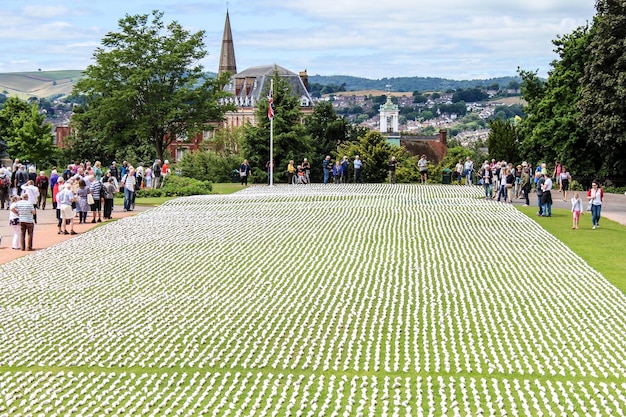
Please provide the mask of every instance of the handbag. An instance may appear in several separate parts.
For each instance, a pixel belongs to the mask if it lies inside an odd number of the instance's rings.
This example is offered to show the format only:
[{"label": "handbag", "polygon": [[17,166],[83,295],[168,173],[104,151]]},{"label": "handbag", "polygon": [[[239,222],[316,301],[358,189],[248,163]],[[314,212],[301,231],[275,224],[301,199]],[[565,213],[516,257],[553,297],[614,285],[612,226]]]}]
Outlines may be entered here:
[{"label": "handbag", "polygon": [[19,222],[19,218],[13,218],[15,219],[10,219],[9,222],[10,225],[17,225],[21,222]]},{"label": "handbag", "polygon": [[87,197],[87,201],[89,205],[91,205],[95,204],[95,201],[92,194],[88,194]]},{"label": "handbag", "polygon": [[590,212],[592,209],[592,202],[590,202],[587,204],[586,211]]}]

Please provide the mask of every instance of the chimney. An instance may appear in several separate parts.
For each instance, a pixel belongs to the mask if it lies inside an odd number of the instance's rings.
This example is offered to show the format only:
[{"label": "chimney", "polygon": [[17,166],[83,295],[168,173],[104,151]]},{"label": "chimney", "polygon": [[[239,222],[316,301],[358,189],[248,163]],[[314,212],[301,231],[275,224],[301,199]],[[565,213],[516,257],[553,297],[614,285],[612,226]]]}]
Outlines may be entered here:
[{"label": "chimney", "polygon": [[443,145],[447,147],[447,131],[444,129],[440,129],[439,134],[439,140]]}]

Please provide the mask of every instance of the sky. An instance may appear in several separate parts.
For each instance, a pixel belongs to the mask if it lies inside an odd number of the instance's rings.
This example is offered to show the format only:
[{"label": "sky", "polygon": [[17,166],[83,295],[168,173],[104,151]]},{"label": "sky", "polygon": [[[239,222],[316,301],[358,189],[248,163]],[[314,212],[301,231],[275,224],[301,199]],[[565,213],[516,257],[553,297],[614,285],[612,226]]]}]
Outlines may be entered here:
[{"label": "sky", "polygon": [[514,2],[498,0],[432,0],[427,2],[411,0],[246,0],[217,1],[183,0],[2,0],[0,6],[0,73],[30,71],[81,70],[94,63],[93,53],[107,33],[119,31],[119,21],[127,15],[150,14],[154,10],[162,11],[164,23],[175,21],[191,32],[205,31],[204,42],[208,55],[202,63],[206,71],[217,72],[226,11],[230,16],[238,71],[260,65],[277,64],[297,73],[306,69],[309,75],[345,75],[375,79],[398,77],[439,77],[459,80],[482,79],[517,75],[518,68],[536,72],[546,78],[552,61],[557,58],[552,40],[594,20],[594,0],[529,0]]}]

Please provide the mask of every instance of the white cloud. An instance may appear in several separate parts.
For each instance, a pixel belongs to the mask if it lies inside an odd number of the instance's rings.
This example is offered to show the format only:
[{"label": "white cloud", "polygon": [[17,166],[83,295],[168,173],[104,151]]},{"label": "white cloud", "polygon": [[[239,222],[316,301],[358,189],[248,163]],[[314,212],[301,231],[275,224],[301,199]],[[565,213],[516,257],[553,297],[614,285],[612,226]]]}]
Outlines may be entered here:
[{"label": "white cloud", "polygon": [[22,11],[22,15],[27,18],[42,19],[60,16],[66,16],[69,11],[65,6],[44,6],[40,5],[36,6],[27,6],[23,7]]},{"label": "white cloud", "polygon": [[[308,68],[311,73],[342,74],[375,78],[399,76],[442,76],[458,78],[471,74],[492,76],[515,75],[518,66],[527,69],[540,69],[540,74],[547,74],[550,62],[554,59],[552,40],[591,20],[595,12],[590,0],[530,0],[510,4],[494,0],[471,2],[464,0],[442,0],[420,4],[412,0],[349,0],[289,1],[263,0],[252,3],[241,0],[232,0],[229,8],[239,68],[275,62],[295,71]],[[105,33],[118,30],[118,20],[128,14],[149,14],[154,9],[165,11],[164,22],[175,20],[191,31],[204,30],[209,57],[205,61],[207,70],[216,71],[226,8],[222,2],[155,0],[150,3],[115,0],[59,0],[56,6],[28,6],[21,9],[1,10],[6,17],[0,24],[0,39],[14,48],[12,56],[0,58],[19,61],[19,45],[33,44],[22,48],[44,55],[60,46],[66,47],[73,55],[82,49],[67,45],[84,44],[85,59],[89,59]],[[64,62],[63,52],[59,52],[58,62]]]}]

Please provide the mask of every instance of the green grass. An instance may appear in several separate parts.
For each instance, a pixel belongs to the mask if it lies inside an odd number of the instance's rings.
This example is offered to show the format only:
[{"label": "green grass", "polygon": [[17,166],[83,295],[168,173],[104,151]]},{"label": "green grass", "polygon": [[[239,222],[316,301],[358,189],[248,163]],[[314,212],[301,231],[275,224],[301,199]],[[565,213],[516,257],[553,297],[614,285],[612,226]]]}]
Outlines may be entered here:
[{"label": "green grass", "polygon": [[239,184],[241,183],[214,183],[213,186],[213,193],[216,194],[230,194],[239,191],[244,188]]},{"label": "green grass", "polygon": [[599,230],[592,230],[591,219],[591,214],[587,212],[581,215],[578,230],[572,229],[572,215],[570,211],[565,209],[553,209],[552,218],[540,218],[536,216],[537,207],[518,207],[519,210],[537,221],[544,229],[563,242],[614,285],[626,294],[626,276],[624,272],[626,268],[626,256],[624,256],[624,242],[626,242],[626,226],[602,217]]}]

